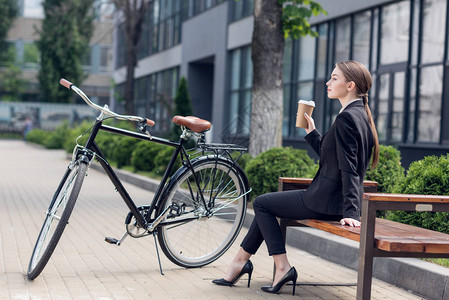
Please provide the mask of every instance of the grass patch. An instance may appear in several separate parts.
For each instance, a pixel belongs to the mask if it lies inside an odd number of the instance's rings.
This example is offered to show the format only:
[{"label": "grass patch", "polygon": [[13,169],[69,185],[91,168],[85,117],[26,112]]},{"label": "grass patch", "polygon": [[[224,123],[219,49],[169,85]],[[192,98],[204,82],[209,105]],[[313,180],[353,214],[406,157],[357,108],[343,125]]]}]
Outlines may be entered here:
[{"label": "grass patch", "polygon": [[13,139],[18,140],[23,139],[23,135],[19,133],[0,133],[0,139]]},{"label": "grass patch", "polygon": [[446,267],[449,267],[449,259],[445,258],[423,258],[424,261],[427,261],[436,264]]}]

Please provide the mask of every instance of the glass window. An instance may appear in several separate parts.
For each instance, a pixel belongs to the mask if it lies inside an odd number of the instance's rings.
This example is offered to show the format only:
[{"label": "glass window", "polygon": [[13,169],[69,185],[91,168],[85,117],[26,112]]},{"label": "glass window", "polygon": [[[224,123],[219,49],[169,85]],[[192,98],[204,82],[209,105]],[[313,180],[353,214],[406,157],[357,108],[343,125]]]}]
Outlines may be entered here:
[{"label": "glass window", "polygon": [[253,77],[252,72],[251,49],[249,46],[231,51],[231,66],[230,75],[231,73],[230,98],[231,102],[228,117],[229,117],[228,122],[229,122],[228,129],[231,134],[249,134],[251,114],[251,95],[252,81]]},{"label": "glass window", "polygon": [[298,72],[298,80],[308,80],[314,78],[315,70],[315,51],[316,39],[309,36],[299,38],[299,49]]},{"label": "glass window", "polygon": [[103,71],[109,71],[110,69],[111,62],[112,58],[112,54],[111,49],[109,46],[101,46],[100,49],[100,70]]},{"label": "glass window", "polygon": [[418,131],[418,141],[423,142],[439,142],[441,114],[441,102],[443,82],[442,78],[443,76],[443,67],[441,66],[425,67],[421,69],[421,80],[420,89],[419,108]]},{"label": "glass window", "polygon": [[394,90],[392,110],[391,131],[392,129],[391,136],[391,141],[398,142],[402,141],[403,126],[404,112],[404,103],[405,81],[405,72],[399,72],[394,75]]},{"label": "glass window", "polygon": [[245,51],[244,64],[245,69],[244,70],[244,77],[243,88],[250,88],[252,87],[253,73],[253,67],[252,63],[251,54],[250,48],[249,47],[247,51]]},{"label": "glass window", "polygon": [[354,23],[353,52],[353,59],[360,62],[366,66],[369,66],[370,43],[371,33],[371,13],[372,12],[368,11],[363,13],[355,15],[354,19]]},{"label": "glass window", "polygon": [[371,46],[372,54],[371,60],[371,64],[370,68],[375,71],[377,67],[378,49],[378,45],[379,45],[378,39],[379,33],[378,35],[379,30],[378,26],[379,22],[379,10],[375,8],[373,15],[373,26],[372,30],[373,34],[372,40],[373,42]]},{"label": "glass window", "polygon": [[116,50],[115,59],[116,59],[115,63],[115,67],[116,69],[120,68],[124,66],[126,61],[126,42],[124,28],[124,23],[122,23],[122,24],[118,26],[118,30],[116,46]]},{"label": "glass window", "polygon": [[240,111],[240,115],[243,120],[242,128],[239,131],[240,134],[248,134],[248,136],[250,132],[251,116],[251,97],[252,93],[251,89],[248,89],[243,92],[243,98],[241,102]]},{"label": "glass window", "polygon": [[298,87],[297,92],[298,100],[300,99],[309,100],[313,99],[313,82],[304,82],[306,83],[302,83],[298,84]]},{"label": "glass window", "polygon": [[[238,112],[239,96],[239,92],[237,91],[233,92],[231,92],[230,97],[230,106],[229,117],[231,122],[238,119]],[[237,134],[237,130],[238,126],[230,126],[230,133],[233,134]]]},{"label": "glass window", "polygon": [[231,53],[231,63],[232,61],[231,70],[231,77],[232,75],[231,82],[231,90],[234,90],[239,88],[240,82],[240,70],[241,50],[239,49],[235,50]]},{"label": "glass window", "polygon": [[39,52],[37,46],[34,42],[25,42],[24,45],[24,58],[23,56],[24,67],[29,68],[37,68],[37,66],[39,62]]},{"label": "glass window", "polygon": [[335,62],[347,61],[350,57],[350,26],[351,22],[349,17],[336,21],[336,27],[335,58]]},{"label": "glass window", "polygon": [[178,79],[178,68],[174,68],[156,73],[137,79],[135,83],[135,108],[137,113],[141,115],[145,115],[157,121],[154,129],[160,134],[168,134],[170,129],[171,123],[173,101],[177,89]]},{"label": "glass window", "polygon": [[409,37],[410,19],[410,1],[403,1],[384,7],[382,11],[381,46],[381,64],[388,64],[406,61],[408,60]]},{"label": "glass window", "polygon": [[327,54],[328,32],[328,24],[326,23],[327,24],[323,24],[318,27],[318,43],[317,64],[317,78],[326,78],[327,74],[326,73],[326,62]]},{"label": "glass window", "polygon": [[410,86],[409,101],[408,108],[409,106],[408,123],[408,129],[407,142],[411,143],[414,142],[415,136],[414,128],[415,122],[416,100],[416,89],[417,71],[414,67],[411,71],[411,80],[409,86]]},{"label": "glass window", "polygon": [[390,74],[384,74],[380,76],[380,79],[378,100],[377,111],[377,125],[378,136],[380,141],[387,141],[387,136],[388,104],[389,97],[390,79]]},{"label": "glass window", "polygon": [[[254,10],[254,0],[242,0],[238,1],[230,1],[231,22],[234,21],[241,19],[252,14]],[[219,2],[223,2],[221,1],[216,1]]]},{"label": "glass window", "polygon": [[42,18],[44,17],[44,13],[42,4],[43,0],[22,0],[23,2],[23,15],[24,17],[37,18]]},{"label": "glass window", "polygon": [[82,61],[83,69],[86,70],[90,70],[90,69],[92,65],[92,48],[90,47],[89,46],[86,50],[86,51],[82,57]]},{"label": "glass window", "polygon": [[445,31],[441,28],[445,28],[446,20],[446,0],[425,0],[423,6],[423,20],[422,43],[422,52],[421,63],[429,63],[443,60],[445,36]]},{"label": "glass window", "polygon": [[290,103],[292,102],[291,95],[291,85],[289,84],[285,84],[283,90],[283,109],[282,130],[282,135],[284,136],[288,136],[289,134],[289,124],[291,113]]},{"label": "glass window", "polygon": [[419,33],[420,10],[420,1],[414,1],[414,13],[413,18],[412,37],[411,35],[412,41],[412,46],[411,61],[412,65],[417,65],[418,61],[418,57],[419,37],[418,35]]},{"label": "glass window", "polygon": [[293,43],[292,41],[289,37],[285,42],[284,50],[283,65],[283,82],[286,83],[291,82],[292,78],[292,61]]}]

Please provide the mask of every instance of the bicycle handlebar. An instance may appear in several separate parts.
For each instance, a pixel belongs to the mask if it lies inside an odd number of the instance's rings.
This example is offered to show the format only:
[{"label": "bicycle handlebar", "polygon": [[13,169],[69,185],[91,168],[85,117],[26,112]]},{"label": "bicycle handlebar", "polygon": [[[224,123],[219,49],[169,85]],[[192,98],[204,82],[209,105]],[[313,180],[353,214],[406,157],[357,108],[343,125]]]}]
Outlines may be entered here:
[{"label": "bicycle handlebar", "polygon": [[91,101],[84,92],[68,80],[61,78],[60,80],[60,84],[69,89],[75,92],[90,106],[95,109],[99,110],[103,113],[111,116],[117,119],[133,121],[142,123],[147,125],[151,127],[155,125],[155,123],[153,120],[137,116],[125,115],[121,115],[114,112],[109,109],[107,105],[103,107],[100,106]]}]

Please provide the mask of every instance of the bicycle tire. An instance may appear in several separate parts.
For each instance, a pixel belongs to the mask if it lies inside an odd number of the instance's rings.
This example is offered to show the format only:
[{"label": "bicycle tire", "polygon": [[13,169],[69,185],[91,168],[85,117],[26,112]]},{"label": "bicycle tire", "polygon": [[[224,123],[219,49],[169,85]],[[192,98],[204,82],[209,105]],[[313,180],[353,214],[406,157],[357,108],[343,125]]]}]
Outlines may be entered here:
[{"label": "bicycle tire", "polygon": [[177,171],[167,186],[162,202],[157,211],[157,215],[161,215],[167,206],[171,206],[174,201],[183,213],[170,211],[164,219],[165,222],[176,221],[182,221],[180,223],[158,227],[158,239],[161,249],[168,259],[177,265],[188,268],[204,266],[214,261],[224,254],[233,243],[240,232],[246,213],[246,206],[248,198],[249,185],[246,176],[242,170],[231,161],[220,157],[202,157],[192,163],[206,202],[212,197],[214,199],[213,212],[212,216],[204,216],[192,221],[182,223],[183,218],[201,215],[205,212],[204,206],[199,199],[198,189],[192,171],[185,166]]},{"label": "bicycle tire", "polygon": [[[40,274],[46,265],[57,245],[67,224],[79,194],[87,169],[87,163],[79,160],[70,165],[60,183],[54,195],[51,203],[46,213],[46,216],[31,256],[28,268],[27,275],[28,279],[33,280]],[[59,221],[55,225],[53,221]]]}]

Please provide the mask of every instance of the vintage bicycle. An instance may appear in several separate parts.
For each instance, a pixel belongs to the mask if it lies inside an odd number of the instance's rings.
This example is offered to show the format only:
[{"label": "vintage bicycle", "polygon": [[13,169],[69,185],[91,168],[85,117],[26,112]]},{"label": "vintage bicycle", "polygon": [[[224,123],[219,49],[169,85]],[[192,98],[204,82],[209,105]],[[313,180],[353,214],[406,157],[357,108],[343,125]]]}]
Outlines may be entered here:
[{"label": "vintage bicycle", "polygon": [[[120,239],[105,237],[107,243],[121,245],[127,236],[137,238],[153,235],[156,247],[160,271],[163,275],[156,239],[167,258],[177,265],[188,268],[204,266],[218,259],[233,243],[240,231],[246,214],[246,207],[251,189],[247,177],[237,161],[247,149],[233,144],[205,143],[205,132],[211,128],[210,122],[194,117],[175,116],[172,121],[183,129],[178,142],[150,135],[148,129],[156,122],[142,117],[117,114],[109,109],[107,105],[102,107],[92,102],[81,89],[65,79],[61,79],[60,83],[80,96],[89,106],[101,112],[90,129],[87,140],[84,145],[76,145],[70,162],[45,214],[45,219],[30,259],[27,276],[31,280],[37,277],[45,267],[60,239],[75,205],[90,164],[96,159],[103,168],[129,209],[125,222],[126,231]],[[174,151],[152,200],[148,205],[137,207],[95,141],[99,131],[103,131],[173,147]],[[109,118],[135,122],[142,133],[123,129],[103,124]],[[192,150],[185,150],[186,141],[196,136],[196,147]],[[172,174],[177,157],[181,158],[182,166]]]}]

